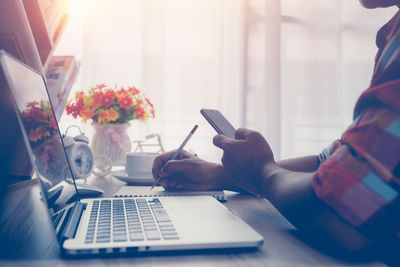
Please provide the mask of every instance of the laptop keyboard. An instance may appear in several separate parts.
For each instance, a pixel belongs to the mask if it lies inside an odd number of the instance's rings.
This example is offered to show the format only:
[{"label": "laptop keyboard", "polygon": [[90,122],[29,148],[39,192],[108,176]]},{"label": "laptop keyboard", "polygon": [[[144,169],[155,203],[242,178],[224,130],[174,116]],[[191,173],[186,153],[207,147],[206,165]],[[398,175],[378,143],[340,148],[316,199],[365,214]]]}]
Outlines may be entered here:
[{"label": "laptop keyboard", "polygon": [[85,244],[96,243],[118,242],[137,241],[142,241],[149,240],[153,241],[160,240],[174,240],[179,239],[177,232],[164,208],[158,198],[147,200],[143,198],[137,198],[133,199],[128,198],[124,199],[102,200],[94,200],[90,214],[88,227],[85,239]]},{"label": "laptop keyboard", "polygon": [[56,229],[58,225],[60,222],[60,221],[66,210],[64,209],[60,211],[61,212],[56,213],[53,215],[51,217],[54,228]]}]

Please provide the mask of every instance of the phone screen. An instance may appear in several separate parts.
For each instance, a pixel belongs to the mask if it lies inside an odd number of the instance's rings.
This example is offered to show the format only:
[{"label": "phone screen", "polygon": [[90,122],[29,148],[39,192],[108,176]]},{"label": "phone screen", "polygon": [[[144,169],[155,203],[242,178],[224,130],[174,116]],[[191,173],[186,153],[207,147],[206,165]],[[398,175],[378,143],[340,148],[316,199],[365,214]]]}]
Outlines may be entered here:
[{"label": "phone screen", "polygon": [[204,117],[217,132],[218,134],[222,134],[230,138],[235,139],[235,129],[231,124],[218,110],[212,109],[201,109],[200,112]]}]

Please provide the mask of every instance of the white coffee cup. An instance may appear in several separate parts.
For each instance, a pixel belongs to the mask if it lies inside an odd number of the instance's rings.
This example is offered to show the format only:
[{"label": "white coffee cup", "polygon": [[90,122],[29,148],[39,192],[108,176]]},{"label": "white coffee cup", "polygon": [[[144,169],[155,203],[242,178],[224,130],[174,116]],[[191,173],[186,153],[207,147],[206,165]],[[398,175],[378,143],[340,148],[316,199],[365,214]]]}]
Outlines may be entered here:
[{"label": "white coffee cup", "polygon": [[153,153],[137,152],[133,152],[131,153],[127,153],[126,158],[126,164],[125,168],[127,173],[130,177],[151,177],[152,175],[152,169],[153,163],[155,159],[159,154],[160,153]]}]

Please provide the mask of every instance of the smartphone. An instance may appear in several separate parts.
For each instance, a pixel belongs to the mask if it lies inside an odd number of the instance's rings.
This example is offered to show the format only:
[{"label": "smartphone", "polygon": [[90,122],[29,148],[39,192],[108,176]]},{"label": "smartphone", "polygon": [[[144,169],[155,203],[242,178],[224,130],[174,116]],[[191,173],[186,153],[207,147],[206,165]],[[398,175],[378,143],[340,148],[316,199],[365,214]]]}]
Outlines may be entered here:
[{"label": "smartphone", "polygon": [[231,124],[218,110],[212,109],[201,109],[200,112],[203,116],[210,124],[216,131],[218,134],[222,134],[230,138],[235,139],[235,129]]}]

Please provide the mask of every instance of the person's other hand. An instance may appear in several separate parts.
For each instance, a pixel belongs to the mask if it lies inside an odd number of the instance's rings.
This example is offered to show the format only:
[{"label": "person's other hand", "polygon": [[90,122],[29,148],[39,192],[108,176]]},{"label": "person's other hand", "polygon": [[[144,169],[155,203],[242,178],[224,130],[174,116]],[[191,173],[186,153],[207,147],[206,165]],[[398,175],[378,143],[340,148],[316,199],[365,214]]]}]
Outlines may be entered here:
[{"label": "person's other hand", "polygon": [[226,172],[231,176],[236,184],[248,191],[257,194],[258,190],[262,188],[262,177],[261,173],[266,163],[274,163],[274,157],[269,145],[262,135],[258,132],[243,128],[236,130],[235,137],[237,139],[232,139],[222,135],[218,135],[214,137],[213,141],[215,145],[224,151],[222,159],[222,163]]},{"label": "person's other hand", "polygon": [[187,151],[183,150],[181,151],[176,160],[169,160],[175,152],[175,150],[159,155],[154,161],[152,170],[153,178],[156,179],[160,176],[160,185],[161,185],[168,190],[178,190],[182,189],[193,190],[205,190],[220,189],[225,186],[226,181],[223,168],[221,165],[205,161]]}]

